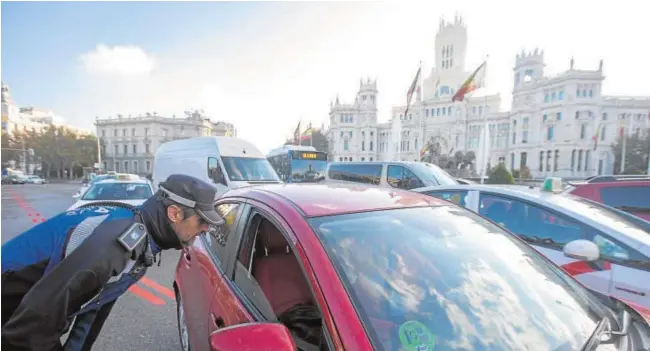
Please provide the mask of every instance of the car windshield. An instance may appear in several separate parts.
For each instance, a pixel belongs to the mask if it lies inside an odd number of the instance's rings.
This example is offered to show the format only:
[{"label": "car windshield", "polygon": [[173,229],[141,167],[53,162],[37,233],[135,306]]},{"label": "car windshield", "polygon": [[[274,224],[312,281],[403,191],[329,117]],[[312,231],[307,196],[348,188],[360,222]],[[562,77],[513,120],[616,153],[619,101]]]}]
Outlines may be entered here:
[{"label": "car windshield", "polygon": [[280,180],[277,174],[266,158],[227,157],[222,157],[223,163],[226,171],[231,181],[278,181]]},{"label": "car windshield", "polygon": [[577,350],[605,315],[604,306],[574,280],[527,245],[485,219],[463,208],[452,206],[441,206],[380,211],[313,218],[309,220],[332,260],[376,348],[386,350]]},{"label": "car windshield", "polygon": [[121,182],[119,183],[98,183],[92,186],[81,199],[82,200],[94,201],[101,200],[141,200],[148,199],[152,194],[150,186],[144,183],[131,183]]},{"label": "car windshield", "polygon": [[634,216],[612,208],[589,200],[578,196],[563,194],[564,195],[548,197],[548,201],[564,209],[572,211],[589,218],[595,221],[601,225],[612,229],[617,232],[627,235],[647,244],[650,245],[650,223]]},{"label": "car windshield", "polygon": [[434,164],[428,163],[419,162],[411,165],[414,169],[419,169],[418,176],[422,175],[421,177],[423,182],[426,184],[451,185],[459,184],[454,177]]}]

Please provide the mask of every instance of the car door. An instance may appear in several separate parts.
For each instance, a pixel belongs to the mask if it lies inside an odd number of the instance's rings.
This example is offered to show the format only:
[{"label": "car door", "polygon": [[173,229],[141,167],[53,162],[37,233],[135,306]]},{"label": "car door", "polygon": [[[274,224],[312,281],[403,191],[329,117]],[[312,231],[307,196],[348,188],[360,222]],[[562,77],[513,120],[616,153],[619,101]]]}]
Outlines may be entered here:
[{"label": "car door", "polygon": [[226,270],[231,246],[236,245],[232,239],[235,234],[244,203],[237,201],[228,201],[217,205],[216,210],[225,218],[225,223],[214,232],[204,233],[196,237],[191,246],[182,250],[178,268],[180,280],[178,286],[183,305],[190,343],[195,350],[209,350],[208,339],[209,334],[217,328],[225,326],[225,321],[228,320],[226,312],[221,310],[221,306],[212,303],[216,294],[227,295],[224,290],[227,285],[223,280],[223,275]]},{"label": "car door", "polygon": [[546,257],[562,268],[587,287],[603,295],[609,295],[612,278],[611,264],[603,258],[593,262],[586,262],[565,256],[563,250],[564,245],[571,241],[579,239],[589,239],[588,227],[569,217],[538,204],[513,197],[482,191],[479,195],[479,201],[477,211],[480,215],[489,219],[517,235]]},{"label": "car door", "polygon": [[[294,256],[302,268],[303,276],[311,292],[313,300],[321,315],[329,319],[328,307],[320,302],[325,300],[319,287],[308,276],[313,278],[313,272],[308,264],[301,255],[296,255],[295,252],[303,251],[298,242],[289,238],[296,236],[286,220],[271,208],[265,205],[251,201],[250,211],[241,218],[241,222],[246,222],[239,243],[239,247],[233,251],[236,255],[234,262],[234,270],[230,276],[234,284],[235,294],[240,304],[245,307],[252,318],[250,322],[278,321],[270,302],[261,286],[254,276],[256,251],[260,246],[256,244],[259,239],[258,235],[262,220],[269,220],[282,234],[291,248],[286,254]],[[333,343],[330,332],[323,321],[323,343],[320,348],[307,344],[303,341],[294,338],[299,350],[310,351],[319,351],[332,350]],[[283,274],[279,270],[276,274]]]},{"label": "car door", "polygon": [[602,258],[606,260],[611,264],[612,280],[609,293],[613,296],[620,299],[633,302],[646,307],[650,307],[650,258],[644,255],[640,252],[622,243],[614,238],[599,231],[592,230],[590,239],[599,247]]}]

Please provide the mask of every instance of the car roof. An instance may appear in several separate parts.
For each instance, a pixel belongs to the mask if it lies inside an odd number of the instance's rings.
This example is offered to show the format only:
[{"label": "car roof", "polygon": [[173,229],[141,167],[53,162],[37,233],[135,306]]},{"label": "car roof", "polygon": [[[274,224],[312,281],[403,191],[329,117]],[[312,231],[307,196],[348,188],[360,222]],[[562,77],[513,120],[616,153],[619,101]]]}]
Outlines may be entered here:
[{"label": "car roof", "polygon": [[[554,197],[562,197],[569,200],[583,200],[591,202],[596,206],[608,207],[601,204],[569,194],[563,191],[558,193],[541,191],[542,188],[522,185],[488,185],[474,184],[472,185],[455,185],[433,186],[415,189],[412,191],[421,192],[447,190],[486,191],[507,196],[512,196],[524,200],[539,204],[563,213],[593,227],[603,229],[611,233],[617,232],[614,228],[603,227],[602,223],[597,221],[590,217],[585,215],[579,211],[574,211],[568,206],[559,206],[550,199]],[[650,246],[650,236],[644,235],[625,235],[639,243],[643,243]],[[623,212],[622,216],[627,215]]]},{"label": "car roof", "polygon": [[381,210],[433,206],[446,206],[451,204],[443,200],[412,192],[394,189],[354,184],[346,184],[291,183],[287,184],[274,184],[246,187],[230,190],[221,198],[232,197],[242,197],[254,199],[262,198],[260,195],[269,194],[278,196],[293,204],[307,217],[314,217]]}]

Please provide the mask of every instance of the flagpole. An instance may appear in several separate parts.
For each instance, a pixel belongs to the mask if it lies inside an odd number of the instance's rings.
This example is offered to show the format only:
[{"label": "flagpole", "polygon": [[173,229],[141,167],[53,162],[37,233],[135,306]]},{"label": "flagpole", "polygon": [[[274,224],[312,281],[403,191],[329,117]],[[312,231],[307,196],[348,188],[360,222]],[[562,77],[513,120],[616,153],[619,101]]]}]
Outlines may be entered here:
[{"label": "flagpole", "polygon": [[[425,142],[426,141],[425,134],[425,130],[426,130],[424,118],[425,118],[424,111],[424,81],[423,77],[424,75],[421,70],[420,77],[420,124],[422,143],[423,146],[426,145]],[[419,154],[420,154],[419,150],[416,150],[418,153],[420,163],[422,161],[422,157]],[[422,60],[420,60],[420,71],[422,68]]]},{"label": "flagpole", "polygon": [[620,174],[624,174],[625,167],[626,151],[626,141],[627,137],[626,130],[626,122],[625,117],[623,117],[621,138],[622,138],[622,150],[621,157]]}]

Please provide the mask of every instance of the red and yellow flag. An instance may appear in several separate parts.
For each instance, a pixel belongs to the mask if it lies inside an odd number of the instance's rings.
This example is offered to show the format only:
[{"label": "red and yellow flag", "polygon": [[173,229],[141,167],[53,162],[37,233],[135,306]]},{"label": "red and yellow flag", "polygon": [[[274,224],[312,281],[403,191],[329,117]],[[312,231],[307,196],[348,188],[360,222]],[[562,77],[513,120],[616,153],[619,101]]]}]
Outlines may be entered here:
[{"label": "red and yellow flag", "polygon": [[419,90],[418,82],[421,72],[421,66],[420,66],[412,83],[407,93],[407,104],[406,109],[404,114],[405,118],[407,114],[410,107],[411,100],[416,89],[417,86],[418,90]]},{"label": "red and yellow flag", "polygon": [[596,150],[598,145],[599,135],[602,123],[599,123],[597,126],[594,136],[592,138],[593,142],[594,140],[594,145],[593,149],[594,151]]},{"label": "red and yellow flag", "polygon": [[452,98],[452,102],[459,101],[463,101],[465,95],[477,89],[478,85],[476,81],[476,77],[481,70],[483,69],[486,64],[486,61],[484,61],[466,80],[458,90]]}]

